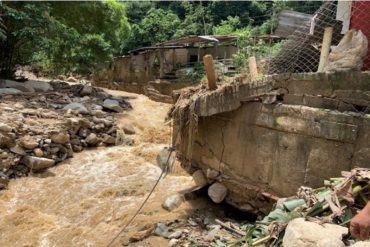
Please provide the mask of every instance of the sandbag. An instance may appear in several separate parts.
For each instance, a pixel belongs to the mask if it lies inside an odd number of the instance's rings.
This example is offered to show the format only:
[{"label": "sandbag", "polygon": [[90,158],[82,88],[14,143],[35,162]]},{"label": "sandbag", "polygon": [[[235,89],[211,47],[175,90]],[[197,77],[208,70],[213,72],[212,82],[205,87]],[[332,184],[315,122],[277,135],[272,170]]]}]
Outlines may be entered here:
[{"label": "sandbag", "polygon": [[338,45],[334,48],[332,50],[328,58],[328,62],[323,71],[336,71],[357,70],[361,70],[363,65],[363,61],[366,56],[368,49],[368,41],[365,35],[360,31],[353,30],[349,30],[344,36]]}]

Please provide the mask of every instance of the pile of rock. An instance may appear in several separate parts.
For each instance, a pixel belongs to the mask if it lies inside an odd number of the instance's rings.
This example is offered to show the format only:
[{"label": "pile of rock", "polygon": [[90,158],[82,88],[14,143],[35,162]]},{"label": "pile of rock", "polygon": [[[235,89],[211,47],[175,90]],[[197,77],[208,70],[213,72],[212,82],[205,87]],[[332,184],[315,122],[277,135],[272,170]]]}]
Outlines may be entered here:
[{"label": "pile of rock", "polygon": [[[26,84],[15,82],[3,80],[0,84],[0,89],[19,90],[16,94],[0,93],[0,171],[0,188],[6,187],[8,179],[25,176],[30,172],[39,171],[54,165],[72,156],[74,152],[79,152],[88,147],[106,146],[132,142],[124,135],[124,131],[118,131],[116,126],[115,113],[123,111],[132,107],[122,98],[115,98],[101,90],[87,85],[70,85],[64,82],[40,82],[41,86],[35,82],[33,87],[31,83]],[[47,90],[42,91],[36,88],[43,88]],[[18,88],[8,88],[11,85]]]}]

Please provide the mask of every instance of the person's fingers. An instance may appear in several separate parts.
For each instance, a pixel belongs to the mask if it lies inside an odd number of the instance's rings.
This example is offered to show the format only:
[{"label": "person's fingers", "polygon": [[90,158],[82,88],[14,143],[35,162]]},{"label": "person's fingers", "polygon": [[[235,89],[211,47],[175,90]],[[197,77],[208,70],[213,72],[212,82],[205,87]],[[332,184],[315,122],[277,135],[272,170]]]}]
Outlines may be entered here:
[{"label": "person's fingers", "polygon": [[360,229],[358,224],[353,222],[351,222],[350,227],[350,231],[351,235],[357,238],[361,237],[360,236]]},{"label": "person's fingers", "polygon": [[369,229],[370,231],[369,227],[360,227],[360,239],[362,240],[366,240],[368,238],[369,234]]}]

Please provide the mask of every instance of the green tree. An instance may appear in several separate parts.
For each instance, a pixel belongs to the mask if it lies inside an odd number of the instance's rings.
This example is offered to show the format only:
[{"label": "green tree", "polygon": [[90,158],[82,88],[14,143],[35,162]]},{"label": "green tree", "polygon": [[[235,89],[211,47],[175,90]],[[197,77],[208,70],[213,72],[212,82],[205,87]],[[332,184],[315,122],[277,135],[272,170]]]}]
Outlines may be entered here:
[{"label": "green tree", "polygon": [[29,64],[40,72],[53,74],[74,72],[86,74],[92,72],[96,67],[103,66],[109,62],[113,56],[121,53],[122,44],[129,31],[129,27],[123,5],[115,1],[106,1],[102,2],[4,2],[1,7],[5,26],[7,39],[0,42],[0,74],[10,77],[15,64]]},{"label": "green tree", "polygon": [[162,9],[156,9],[152,8],[154,9],[149,10],[145,17],[141,21],[139,24],[133,24],[131,27],[131,31],[129,36],[124,45],[125,48],[124,51],[127,52],[138,47],[149,46],[153,45],[157,43],[171,39],[174,34],[180,23],[180,19],[171,11],[165,11]]}]

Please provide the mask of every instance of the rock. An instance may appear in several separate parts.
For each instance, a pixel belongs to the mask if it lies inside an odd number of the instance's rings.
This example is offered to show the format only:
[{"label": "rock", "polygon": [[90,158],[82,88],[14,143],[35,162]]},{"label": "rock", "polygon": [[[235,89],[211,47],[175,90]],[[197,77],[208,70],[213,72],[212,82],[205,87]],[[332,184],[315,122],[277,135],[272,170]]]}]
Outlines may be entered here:
[{"label": "rock", "polygon": [[81,95],[79,96],[84,96],[91,95],[93,92],[93,87],[92,87],[88,85],[84,85],[79,94]]},{"label": "rock", "polygon": [[68,77],[66,81],[71,82],[77,82],[77,79],[72,76],[71,76],[69,77]]},{"label": "rock", "polygon": [[370,242],[366,241],[367,242],[361,241],[357,242],[354,244],[350,246],[354,247],[370,247]]},{"label": "rock", "polygon": [[103,134],[102,137],[103,144],[104,143],[110,145],[114,145],[116,141],[116,138],[113,137],[107,134]]},{"label": "rock", "polygon": [[93,104],[92,107],[93,110],[98,110],[99,111],[103,110],[103,107],[101,105]]},{"label": "rock", "polygon": [[307,221],[303,218],[298,218],[289,222],[288,226],[287,226],[283,240],[283,246],[286,247],[300,246],[303,247],[316,247],[319,241],[325,242],[327,238],[331,239],[335,238],[341,240],[343,235],[348,234],[348,228],[343,227],[338,225],[330,224],[326,224],[320,225],[316,223]]},{"label": "rock", "polygon": [[0,148],[8,148],[12,146],[13,146],[14,142],[14,138],[11,137],[13,136],[6,134],[0,133]]},{"label": "rock", "polygon": [[14,88],[0,88],[0,95],[9,94],[22,94],[22,91],[19,90]]},{"label": "rock", "polygon": [[227,194],[227,188],[223,185],[220,183],[217,182],[213,184],[208,188],[208,194],[210,198],[211,198],[213,202],[217,203],[221,203],[225,198]]},{"label": "rock", "polygon": [[81,137],[85,138],[90,134],[90,130],[86,128],[80,128],[79,132],[78,130],[78,135]]},{"label": "rock", "polygon": [[207,236],[207,240],[209,241],[213,241],[218,233],[220,232],[221,228],[221,226],[217,225],[213,227],[213,229],[208,232]]},{"label": "rock", "polygon": [[174,247],[178,246],[178,244],[179,240],[177,239],[171,239],[169,242],[168,247]]},{"label": "rock", "polygon": [[1,173],[0,176],[0,189],[4,189],[7,188],[9,181],[9,179],[5,174]]},{"label": "rock", "polygon": [[141,241],[146,238],[150,236],[156,228],[156,225],[154,224],[148,224],[140,231],[131,236],[129,239],[130,242],[134,242]]},{"label": "rock", "polygon": [[56,133],[52,135],[51,134],[51,138],[52,142],[59,144],[65,144],[69,142],[70,140],[70,135],[68,133],[64,132],[58,132],[60,133]]},{"label": "rock", "polygon": [[19,145],[24,148],[28,150],[31,150],[37,147],[38,147],[39,143],[37,139],[35,137],[28,135],[25,136],[20,138],[19,141]]},{"label": "rock", "polygon": [[92,133],[88,135],[85,140],[87,144],[94,146],[99,142],[99,139],[95,133]]},{"label": "rock", "polygon": [[328,238],[322,239],[318,241],[316,246],[319,247],[345,247],[344,243],[339,239],[337,238],[331,238],[330,236],[326,237]]},{"label": "rock", "polygon": [[24,164],[33,170],[38,170],[47,168],[53,166],[55,163],[56,162],[52,159],[38,157],[32,156],[24,156],[22,160],[21,161],[22,164]]},{"label": "rock", "polygon": [[63,110],[67,110],[66,111],[70,110],[77,111],[79,113],[84,114],[88,114],[89,112],[86,107],[82,104],[81,103],[73,102],[74,103],[70,103],[63,107]]},{"label": "rock", "polygon": [[42,149],[38,148],[34,149],[33,151],[36,157],[42,157],[43,156],[43,152]]},{"label": "rock", "polygon": [[195,171],[192,175],[193,180],[198,187],[203,187],[207,185],[208,184],[207,180],[204,175],[202,170],[198,169],[200,170]]},{"label": "rock", "polygon": [[132,135],[136,133],[135,129],[134,128],[131,124],[125,124],[122,128],[125,134],[130,135]]},{"label": "rock", "polygon": [[212,180],[217,178],[218,177],[220,173],[216,170],[209,168],[208,167],[206,174],[206,176],[207,178]]},{"label": "rock", "polygon": [[9,126],[9,125],[2,123],[0,123],[0,132],[7,133],[12,131],[12,127]]},{"label": "rock", "polygon": [[182,232],[183,231],[180,230],[176,231],[172,233],[167,237],[170,239],[177,239],[181,237],[182,233]]},{"label": "rock", "polygon": [[51,144],[52,140],[50,139],[44,139],[44,143],[49,144]]},{"label": "rock", "polygon": [[27,85],[24,83],[14,81],[10,80],[4,80],[5,82],[6,83],[2,85],[6,88],[13,88],[19,90],[23,92],[30,92],[32,93],[36,91],[31,87]]},{"label": "rock", "polygon": [[123,110],[124,109],[120,107],[119,102],[119,101],[112,99],[105,99],[103,103],[103,108],[108,109],[115,112],[122,112]]},{"label": "rock", "polygon": [[183,201],[183,197],[177,194],[176,195],[172,195],[167,197],[161,206],[165,209],[169,211],[171,211],[177,208],[181,205]]},{"label": "rock", "polygon": [[3,159],[7,159],[9,155],[8,154],[7,152],[3,152],[0,154],[0,158]]},{"label": "rock", "polygon": [[157,163],[158,165],[162,170],[167,169],[168,169],[169,165],[173,163],[176,156],[174,152],[172,152],[166,147],[164,148],[163,148],[157,156]]},{"label": "rock", "polygon": [[168,228],[165,224],[161,223],[158,223],[156,228],[154,232],[156,234],[154,235],[161,236],[167,238],[170,234],[168,230]]},{"label": "rock", "polygon": [[28,87],[32,88],[34,91],[39,92],[45,92],[52,91],[53,89],[53,87],[47,82],[40,81],[36,81],[30,80],[31,81],[26,81],[24,84]]},{"label": "rock", "polygon": [[25,150],[21,147],[17,145],[15,146],[10,148],[10,151],[16,154],[24,156],[25,154],[26,156],[26,154]]}]

